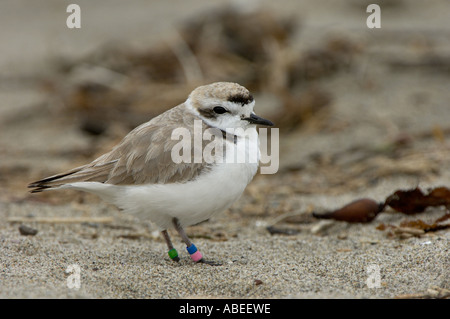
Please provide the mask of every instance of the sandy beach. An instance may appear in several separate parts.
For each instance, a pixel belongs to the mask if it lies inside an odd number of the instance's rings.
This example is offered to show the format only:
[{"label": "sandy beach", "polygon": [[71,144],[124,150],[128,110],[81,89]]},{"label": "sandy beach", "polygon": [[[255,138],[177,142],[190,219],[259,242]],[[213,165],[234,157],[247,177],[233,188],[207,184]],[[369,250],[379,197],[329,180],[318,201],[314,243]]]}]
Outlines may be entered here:
[{"label": "sandy beach", "polygon": [[[175,73],[173,79],[137,90],[139,79],[146,79],[140,69],[124,62],[120,58],[132,56],[134,63],[146,60],[135,53],[162,47],[175,38],[174,30],[187,21],[200,21],[201,13],[221,11],[229,1],[177,1],[171,5],[165,2],[77,1],[82,10],[82,27],[78,30],[66,28],[66,4],[52,0],[40,5],[18,0],[0,3],[1,43],[0,65],[0,298],[312,298],[450,298],[450,233],[446,223],[438,230],[402,228],[406,223],[419,220],[430,225],[450,213],[445,205],[429,207],[422,213],[407,215],[388,207],[369,223],[357,223],[315,218],[311,214],[336,209],[356,199],[370,198],[380,203],[400,189],[448,187],[450,179],[450,27],[447,1],[381,1],[381,29],[367,29],[365,1],[332,2],[262,1],[238,8],[246,12],[262,8],[281,21],[293,21],[297,32],[289,34],[289,41],[264,43],[258,50],[268,50],[264,59],[273,61],[262,74],[244,59],[225,54],[217,72],[204,67],[203,81],[230,79],[246,80],[254,91],[257,113],[273,120],[280,131],[280,162],[277,174],[257,174],[242,196],[230,209],[205,222],[187,228],[188,234],[206,257],[222,265],[193,264],[175,230],[169,230],[181,258],[179,264],[168,259],[166,245],[155,226],[141,216],[127,215],[95,196],[74,191],[64,191],[29,194],[27,183],[89,162],[116,144],[131,128],[179,102],[196,80],[185,85]],[[115,89],[81,86],[91,73],[82,73],[87,62],[98,67],[95,80]],[[263,85],[250,76],[232,73],[234,65],[252,74],[267,75]],[[203,47],[201,67],[215,65]],[[296,76],[287,77],[277,69],[284,68]],[[296,53],[300,62],[285,65]],[[296,84],[286,91],[280,83]],[[106,72],[104,62],[117,67]],[[185,70],[186,78],[197,76]]]}]

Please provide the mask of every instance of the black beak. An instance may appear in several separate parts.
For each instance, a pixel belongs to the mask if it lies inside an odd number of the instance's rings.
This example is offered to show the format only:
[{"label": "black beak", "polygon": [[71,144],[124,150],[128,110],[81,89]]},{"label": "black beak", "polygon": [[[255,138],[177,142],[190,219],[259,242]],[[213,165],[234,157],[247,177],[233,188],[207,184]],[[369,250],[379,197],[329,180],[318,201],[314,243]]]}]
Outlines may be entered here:
[{"label": "black beak", "polygon": [[250,117],[242,119],[245,120],[252,124],[256,124],[268,126],[274,126],[274,124],[270,121],[261,117],[258,116],[252,113],[251,113]]}]

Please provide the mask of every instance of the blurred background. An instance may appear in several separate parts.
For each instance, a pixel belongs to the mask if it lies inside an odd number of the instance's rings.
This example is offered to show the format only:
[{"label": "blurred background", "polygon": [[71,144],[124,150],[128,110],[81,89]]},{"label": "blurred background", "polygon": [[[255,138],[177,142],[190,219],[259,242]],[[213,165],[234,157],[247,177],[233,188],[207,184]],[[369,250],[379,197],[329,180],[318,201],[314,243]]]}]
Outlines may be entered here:
[{"label": "blurred background", "polygon": [[[388,209],[371,223],[355,224],[318,219],[311,213],[337,208],[364,196],[381,203],[398,189],[448,186],[450,178],[450,80],[450,4],[448,0],[246,1],[173,0],[169,1],[127,0],[0,0],[0,258],[0,297],[178,298],[224,296],[233,298],[260,297],[414,297],[436,298],[441,290],[448,299],[448,207],[428,209],[425,214],[407,216]],[[256,99],[256,113],[273,121],[280,130],[280,168],[275,175],[256,175],[241,198],[230,209],[205,223],[189,227],[186,232],[210,256],[225,263],[222,269],[192,266],[186,258],[176,267],[167,258],[164,242],[152,224],[123,213],[90,194],[72,191],[29,194],[27,183],[92,161],[118,143],[131,129],[185,100],[194,87],[216,81],[235,81],[251,90]],[[82,288],[78,291],[66,289],[67,266],[73,262],[82,266]],[[382,289],[366,288],[366,266],[372,262],[382,266]],[[367,6],[374,1],[381,7],[381,29],[367,28]],[[67,6],[73,2],[81,7],[81,29],[67,29]]]},{"label": "blurred background", "polygon": [[[280,168],[277,175],[259,176],[249,190],[254,196],[250,209],[261,211],[257,193],[278,196],[275,212],[296,209],[289,201],[296,195],[326,194],[335,195],[366,191],[375,186],[383,185],[380,197],[391,191],[390,181],[400,179],[404,185],[445,181],[448,176],[450,105],[449,79],[450,73],[450,13],[448,1],[385,0],[376,2],[381,6],[381,29],[369,29],[366,24],[368,1],[213,1],[75,1],[81,7],[81,29],[69,29],[66,25],[68,1],[35,1],[3,0],[0,5],[0,179],[2,202],[30,200],[25,186],[31,181],[88,162],[109,149],[131,129],[185,100],[189,92],[198,85],[218,81],[238,82],[255,93],[257,113],[272,120],[280,130]],[[263,212],[270,213],[272,208],[265,206]]]}]

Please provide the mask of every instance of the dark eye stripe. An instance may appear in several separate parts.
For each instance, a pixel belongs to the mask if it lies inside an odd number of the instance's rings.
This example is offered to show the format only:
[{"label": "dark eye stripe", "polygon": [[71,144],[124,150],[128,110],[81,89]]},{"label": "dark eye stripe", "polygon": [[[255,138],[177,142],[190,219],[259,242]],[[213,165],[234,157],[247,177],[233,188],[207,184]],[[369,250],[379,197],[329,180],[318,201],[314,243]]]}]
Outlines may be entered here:
[{"label": "dark eye stripe", "polygon": [[213,119],[211,118],[216,118],[217,116],[217,115],[214,111],[209,108],[205,109],[199,109],[199,112],[203,117]]},{"label": "dark eye stripe", "polygon": [[218,114],[223,114],[227,112],[228,112],[225,108],[220,106],[217,106],[213,108],[213,111]]}]

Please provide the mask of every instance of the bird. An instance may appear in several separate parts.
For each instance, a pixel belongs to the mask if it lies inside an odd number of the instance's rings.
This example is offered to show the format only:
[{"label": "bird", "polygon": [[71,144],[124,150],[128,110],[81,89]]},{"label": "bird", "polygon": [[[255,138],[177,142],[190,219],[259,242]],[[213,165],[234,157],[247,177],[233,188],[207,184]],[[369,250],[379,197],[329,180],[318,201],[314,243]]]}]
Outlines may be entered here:
[{"label": "bird", "polygon": [[[196,87],[184,102],[168,110],[133,129],[111,150],[85,165],[33,182],[28,185],[31,193],[55,190],[70,189],[93,193],[127,213],[148,219],[156,225],[167,245],[169,258],[177,262],[181,259],[167,231],[173,227],[182,239],[191,258],[196,263],[217,264],[206,259],[187,235],[184,228],[207,220],[230,207],[242,194],[257,172],[260,154],[257,125],[270,126],[274,125],[271,121],[256,115],[254,111],[255,99],[248,89],[236,83],[230,82],[217,82]],[[199,160],[198,155],[205,155],[206,147],[214,139],[215,145],[209,156],[202,156]],[[174,137],[177,132],[189,135],[183,141]],[[209,140],[203,137],[208,130],[212,132]],[[249,160],[252,150],[256,154],[253,160]],[[240,156],[244,156],[244,160],[235,160]],[[200,135],[202,141],[195,140]]]}]

